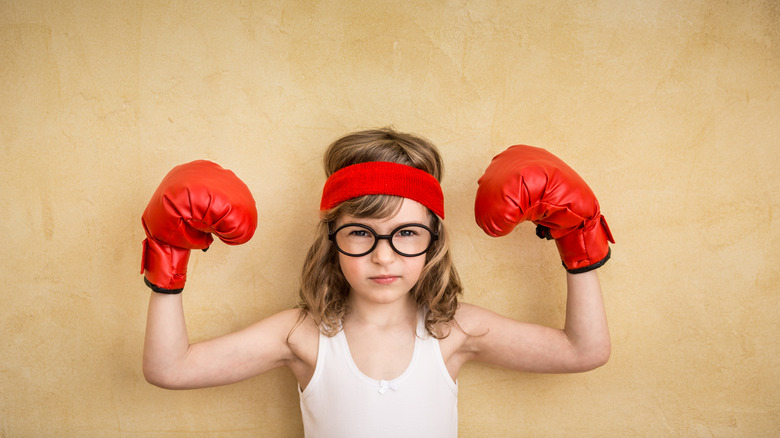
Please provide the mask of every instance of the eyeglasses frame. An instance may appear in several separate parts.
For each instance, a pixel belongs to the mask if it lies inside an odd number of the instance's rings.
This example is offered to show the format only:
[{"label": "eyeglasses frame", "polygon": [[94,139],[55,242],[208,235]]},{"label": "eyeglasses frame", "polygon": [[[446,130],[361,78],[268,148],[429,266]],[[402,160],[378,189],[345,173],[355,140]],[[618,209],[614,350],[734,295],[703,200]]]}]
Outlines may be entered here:
[{"label": "eyeglasses frame", "polygon": [[[339,252],[350,257],[361,257],[371,253],[375,250],[380,240],[387,240],[392,250],[396,253],[404,257],[417,257],[426,253],[432,248],[434,244],[439,238],[439,234],[435,232],[429,227],[423,224],[417,223],[410,223],[401,225],[392,230],[390,234],[380,235],[373,229],[367,225],[358,223],[348,223],[342,225],[332,232],[328,233],[328,238]],[[401,252],[393,245],[392,238],[394,234],[400,230],[412,226],[419,227],[428,231],[431,235],[431,239],[425,250],[416,254],[409,254]],[[354,254],[348,253],[340,248],[336,241],[336,234],[341,230],[350,226],[363,228],[371,233],[374,237],[374,242],[369,250],[359,254]]]}]

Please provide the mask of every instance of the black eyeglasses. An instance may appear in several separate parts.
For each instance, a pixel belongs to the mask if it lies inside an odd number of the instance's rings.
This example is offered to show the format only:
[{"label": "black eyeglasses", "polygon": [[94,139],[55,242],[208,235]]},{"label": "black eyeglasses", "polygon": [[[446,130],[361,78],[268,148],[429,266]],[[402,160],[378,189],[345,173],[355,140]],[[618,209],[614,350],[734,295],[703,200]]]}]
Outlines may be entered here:
[{"label": "black eyeglasses", "polygon": [[394,229],[390,234],[380,235],[367,225],[355,223],[350,223],[341,226],[329,234],[329,238],[334,244],[339,252],[352,257],[360,257],[370,253],[376,248],[379,240],[386,239],[394,251],[403,257],[415,257],[426,253],[438,238],[438,234],[425,225],[415,223],[402,225]]}]

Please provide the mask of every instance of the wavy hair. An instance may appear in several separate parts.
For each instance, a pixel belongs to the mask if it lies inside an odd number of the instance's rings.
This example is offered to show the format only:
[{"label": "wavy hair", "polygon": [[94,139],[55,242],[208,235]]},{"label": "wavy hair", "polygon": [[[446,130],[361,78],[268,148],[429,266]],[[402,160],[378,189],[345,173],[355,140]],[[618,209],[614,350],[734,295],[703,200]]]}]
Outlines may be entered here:
[{"label": "wavy hair", "polygon": [[[298,299],[298,307],[304,315],[310,316],[323,334],[333,337],[340,329],[342,320],[349,311],[347,300],[350,287],[339,266],[337,251],[328,238],[333,223],[345,214],[363,218],[383,218],[393,215],[400,209],[403,198],[387,195],[366,195],[346,201],[329,210],[321,212],[315,239],[308,252],[304,263]],[[323,158],[325,172],[328,177],[338,170],[350,165],[373,161],[387,161],[408,165],[426,171],[440,181],[443,175],[443,164],[437,148],[430,142],[414,135],[398,132],[390,128],[356,132],[339,138],[326,149]],[[426,256],[426,262],[419,279],[410,292],[419,308],[426,309],[425,322],[426,331],[440,340],[450,333],[443,328],[453,319],[458,306],[458,297],[462,292],[462,285],[451,258],[448,232],[444,222],[430,211],[431,228],[440,235]]]}]

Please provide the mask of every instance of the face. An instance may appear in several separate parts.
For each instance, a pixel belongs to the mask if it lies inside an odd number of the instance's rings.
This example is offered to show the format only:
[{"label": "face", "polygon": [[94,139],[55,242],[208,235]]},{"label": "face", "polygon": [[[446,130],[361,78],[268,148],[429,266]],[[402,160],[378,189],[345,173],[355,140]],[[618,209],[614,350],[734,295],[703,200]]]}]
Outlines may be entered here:
[{"label": "face", "polygon": [[[419,279],[426,260],[425,254],[414,257],[402,256],[393,250],[388,240],[380,239],[372,252],[363,256],[353,257],[338,253],[341,269],[350,286],[350,300],[365,300],[376,304],[393,302],[406,298],[409,292]],[[380,235],[389,234],[399,226],[414,223],[429,226],[430,220],[428,209],[416,201],[404,199],[398,212],[393,216],[379,219],[365,218],[357,218],[347,215],[336,221],[336,227],[349,223],[355,223],[367,225]]]}]

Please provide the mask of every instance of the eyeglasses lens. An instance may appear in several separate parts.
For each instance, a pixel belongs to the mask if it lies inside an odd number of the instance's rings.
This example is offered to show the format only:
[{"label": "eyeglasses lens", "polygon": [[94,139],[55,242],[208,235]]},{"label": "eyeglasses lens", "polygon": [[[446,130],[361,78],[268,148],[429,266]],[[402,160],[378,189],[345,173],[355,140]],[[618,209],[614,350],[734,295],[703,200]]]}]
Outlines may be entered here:
[{"label": "eyeglasses lens", "polygon": [[416,256],[425,253],[428,249],[433,239],[431,231],[421,225],[408,225],[397,228],[389,235],[377,235],[371,228],[358,224],[348,224],[336,230],[334,241],[338,249],[347,255],[356,256],[365,255],[373,250],[378,239],[388,239],[391,243],[391,247],[399,254],[405,256]]}]

